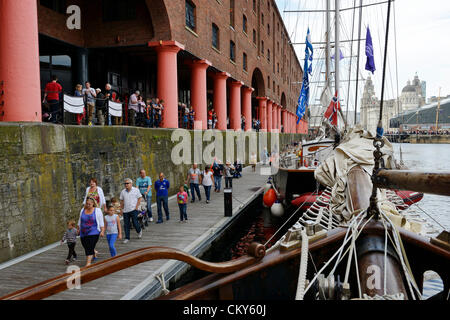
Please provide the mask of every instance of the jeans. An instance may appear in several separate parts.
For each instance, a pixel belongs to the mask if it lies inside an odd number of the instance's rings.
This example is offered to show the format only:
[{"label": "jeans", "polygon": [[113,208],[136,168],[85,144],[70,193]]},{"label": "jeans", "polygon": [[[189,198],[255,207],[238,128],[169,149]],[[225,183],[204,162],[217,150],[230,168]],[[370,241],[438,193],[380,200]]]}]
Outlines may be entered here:
[{"label": "jeans", "polygon": [[108,234],[107,236],[107,240],[111,256],[112,257],[116,256],[117,254],[117,252],[114,245],[116,240],[118,236],[118,234],[114,233],[116,234]]},{"label": "jeans", "polygon": [[180,221],[184,221],[183,220],[184,217],[184,220],[188,220],[187,217],[187,212],[186,214],[187,208],[187,204],[185,203],[183,204],[178,204],[180,212]]},{"label": "jeans", "polygon": [[147,203],[147,216],[148,218],[152,218],[151,200],[151,194],[150,196],[143,194],[142,195],[144,199]]},{"label": "jeans", "polygon": [[154,122],[153,120],[154,126],[155,128],[159,128],[160,122],[161,122],[160,118],[154,118]]},{"label": "jeans", "polygon": [[163,204],[164,210],[166,215],[166,219],[169,220],[169,215],[168,200],[168,196],[157,196],[157,206],[158,218],[158,222],[162,222],[163,221],[162,214],[161,201]]},{"label": "jeans", "polygon": [[205,192],[207,202],[208,201],[210,200],[210,195],[211,187],[213,186],[205,186],[203,185]]},{"label": "jeans", "polygon": [[51,117],[51,121],[52,123],[56,123],[59,116],[60,110],[59,100],[47,100],[47,102],[50,108]]},{"label": "jeans", "polygon": [[227,190],[229,188],[233,189],[232,188],[232,179],[234,178],[230,177],[225,177],[225,182]]},{"label": "jeans", "polygon": [[222,176],[214,176],[214,178],[215,190],[220,191],[221,187],[221,182]]},{"label": "jeans", "polygon": [[124,212],[123,215],[124,224],[125,234],[125,238],[129,240],[130,240],[130,217],[132,220],[132,222],[135,229],[137,233],[140,233],[141,229],[137,219],[138,211],[136,210],[134,210],[130,212]]},{"label": "jeans", "polygon": [[149,128],[153,127],[153,123],[151,119],[145,119],[145,125],[148,129]]},{"label": "jeans", "polygon": [[201,197],[200,193],[199,184],[197,183],[190,183],[190,187],[192,196],[192,201],[195,201],[195,196],[194,189],[195,191],[196,192],[199,199],[199,201],[201,201]]}]

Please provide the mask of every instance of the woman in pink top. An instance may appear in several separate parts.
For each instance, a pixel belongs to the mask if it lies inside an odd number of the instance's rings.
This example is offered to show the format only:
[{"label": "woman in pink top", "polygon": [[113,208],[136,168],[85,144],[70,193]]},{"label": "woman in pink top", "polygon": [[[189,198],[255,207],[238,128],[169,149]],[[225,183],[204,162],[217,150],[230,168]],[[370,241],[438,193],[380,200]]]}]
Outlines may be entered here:
[{"label": "woman in pink top", "polygon": [[187,206],[188,195],[184,190],[184,186],[180,186],[179,192],[177,194],[177,202],[179,207],[180,213],[180,222],[183,222],[183,218],[185,223],[186,221],[187,223],[187,212],[186,214]]}]

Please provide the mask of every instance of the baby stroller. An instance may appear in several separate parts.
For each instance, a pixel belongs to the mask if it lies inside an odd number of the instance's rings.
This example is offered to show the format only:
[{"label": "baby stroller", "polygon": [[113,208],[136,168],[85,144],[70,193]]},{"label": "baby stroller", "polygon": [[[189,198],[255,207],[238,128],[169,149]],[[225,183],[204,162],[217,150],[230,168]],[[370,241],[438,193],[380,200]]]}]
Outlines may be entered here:
[{"label": "baby stroller", "polygon": [[138,222],[142,230],[144,230],[147,225],[148,227],[148,222],[149,220],[147,212],[147,202],[145,201],[141,201],[138,208],[138,214],[137,219],[138,217]]}]

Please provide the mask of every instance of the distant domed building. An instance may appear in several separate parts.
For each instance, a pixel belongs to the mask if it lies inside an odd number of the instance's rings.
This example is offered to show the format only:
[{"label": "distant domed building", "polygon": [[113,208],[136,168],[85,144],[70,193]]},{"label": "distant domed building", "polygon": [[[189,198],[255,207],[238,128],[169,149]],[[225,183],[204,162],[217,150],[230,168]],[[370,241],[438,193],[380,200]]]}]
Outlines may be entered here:
[{"label": "distant domed building", "polygon": [[425,105],[426,95],[426,81],[420,81],[418,77],[417,72],[413,81],[407,81],[407,85],[403,88],[400,97],[401,111],[406,111],[418,108]]}]

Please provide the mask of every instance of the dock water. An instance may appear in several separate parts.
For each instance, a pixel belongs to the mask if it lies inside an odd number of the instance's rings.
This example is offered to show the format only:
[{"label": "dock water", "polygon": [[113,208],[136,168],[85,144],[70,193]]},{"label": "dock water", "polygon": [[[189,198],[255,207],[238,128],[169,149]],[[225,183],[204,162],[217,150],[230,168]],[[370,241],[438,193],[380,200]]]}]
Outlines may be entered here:
[{"label": "dock water", "polygon": [[[156,224],[157,210],[154,204],[152,210],[154,221],[143,232],[142,238],[138,239],[136,231],[132,229],[130,233],[131,239],[127,244],[123,244],[121,240],[117,240],[116,247],[118,254],[149,246],[166,246],[192,252],[207,238],[229,222],[234,217],[224,217],[224,200],[223,189],[219,194],[211,190],[211,201],[207,205],[203,188],[201,187],[202,202],[188,203],[188,223],[180,223],[178,206],[174,197],[169,200],[170,221],[165,221],[165,214],[163,209],[164,224]],[[169,260],[153,260],[114,273],[104,277],[81,285],[81,289],[67,290],[47,298],[51,300],[105,300],[136,299],[145,287],[154,281],[157,274],[167,271],[177,261]],[[18,258],[16,263],[12,261],[0,265],[0,296],[16,291],[67,272],[67,266],[64,262],[68,252],[67,245],[50,246],[47,250],[23,260]],[[233,216],[237,215],[261,190],[268,177],[260,174],[259,164],[254,173],[250,167],[244,168],[242,177],[238,179],[233,179]],[[99,252],[98,262],[111,257],[105,236],[99,240],[96,248]],[[78,238],[76,248],[78,259],[70,264],[83,267],[85,263],[85,256],[83,248]],[[222,178],[222,189],[225,184]]]}]

